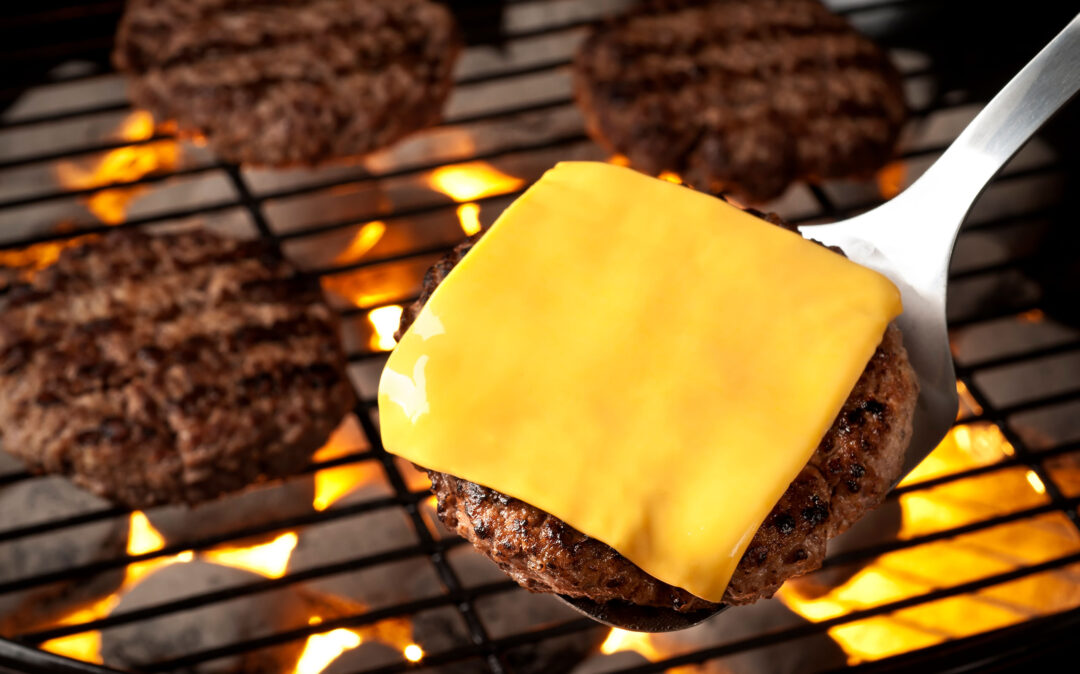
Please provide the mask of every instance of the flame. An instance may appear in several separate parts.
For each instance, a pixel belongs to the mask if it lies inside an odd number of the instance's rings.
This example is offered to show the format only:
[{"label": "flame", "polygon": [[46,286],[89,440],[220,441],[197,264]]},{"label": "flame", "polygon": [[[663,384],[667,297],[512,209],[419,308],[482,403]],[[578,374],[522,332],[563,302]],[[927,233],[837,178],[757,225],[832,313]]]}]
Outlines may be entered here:
[{"label": "flame", "polygon": [[[165,546],[165,541],[161,534],[153,527],[142,511],[133,511],[130,517],[127,551],[129,555],[141,555],[158,551]],[[186,551],[170,557],[156,558],[130,564],[126,568],[125,579],[119,594],[123,594],[137,583],[142,578],[156,570],[174,563],[184,563],[192,561],[195,554],[191,551]]]},{"label": "flame", "polygon": [[903,185],[907,175],[907,167],[905,163],[900,161],[895,161],[888,164],[878,171],[876,178],[877,185],[879,193],[883,199],[888,200],[894,198],[902,191]]},{"label": "flame", "polygon": [[[171,170],[177,165],[180,155],[179,145],[174,139],[118,148],[109,152],[90,169],[73,162],[62,162],[56,166],[57,177],[63,186],[75,190],[88,190],[115,184],[135,181],[150,173]],[[124,221],[128,205],[132,200],[146,191],[145,186],[101,190],[89,196],[84,202],[89,210],[105,224],[117,224]],[[147,111],[135,111],[125,119],[119,131],[119,138],[128,141],[142,141],[151,138],[155,130],[152,116]]]},{"label": "flame", "polygon": [[[420,661],[424,654],[422,648],[411,641],[411,623],[405,618],[392,618],[358,630],[342,628],[323,633],[312,635],[308,638],[293,674],[319,674],[335,660],[347,651],[355,649],[365,642],[375,641],[401,649],[406,659],[412,662]],[[315,625],[322,623],[322,618],[317,616],[309,619],[309,624]]]},{"label": "flame", "polygon": [[381,221],[373,221],[365,224],[359,229],[348,246],[335,257],[333,262],[339,265],[348,264],[357,261],[380,241],[386,230],[386,224]]},{"label": "flame", "polygon": [[201,556],[209,561],[223,565],[246,570],[271,578],[279,578],[285,575],[291,554],[298,542],[298,535],[292,531],[280,535],[271,542],[244,548],[224,548],[207,551]]},{"label": "flame", "polygon": [[309,637],[295,670],[295,674],[319,674],[344,652],[358,647],[362,642],[362,637],[357,632],[342,628],[327,633],[313,635]]},{"label": "flame", "polygon": [[473,201],[484,197],[512,192],[524,184],[523,180],[506,174],[484,162],[471,162],[469,163],[441,167],[433,171],[429,180],[432,188],[449,196],[458,203]]},{"label": "flame", "polygon": [[479,218],[480,206],[475,203],[468,203],[458,206],[457,213],[461,227],[467,236],[471,236],[479,232],[482,228]]},{"label": "flame", "polygon": [[957,391],[960,403],[958,408],[957,421],[971,415],[981,415],[984,410],[971,393],[965,383],[961,380],[957,380]]},{"label": "flame", "polygon": [[649,634],[645,633],[625,631],[614,627],[609,634],[601,646],[601,653],[608,655],[623,651],[635,651],[651,662],[655,662],[665,657],[654,645]]},{"label": "flame", "polygon": [[0,266],[5,267],[22,269],[26,272],[21,276],[24,280],[28,279],[37,271],[45,268],[55,263],[64,249],[80,246],[95,238],[91,235],[85,235],[63,240],[38,243],[25,248],[10,250],[0,250]]},{"label": "flame", "polygon": [[399,305],[389,305],[374,309],[368,312],[367,318],[374,330],[370,345],[373,350],[382,351],[391,351],[397,343],[394,335],[398,328],[403,311],[403,307]]},{"label": "flame", "polygon": [[485,162],[472,162],[464,164],[442,167],[432,172],[429,181],[432,188],[449,196],[455,201],[462,204],[456,210],[462,230],[470,236],[480,231],[482,227],[479,218],[480,206],[475,203],[465,203],[489,196],[513,192],[524,184],[524,180],[505,174]]},{"label": "flame", "polygon": [[[809,620],[816,622],[942,588],[945,579],[952,583],[960,583],[1075,552],[1076,538],[1064,518],[1047,515],[888,553],[870,562],[844,583],[819,597],[802,594],[797,584],[786,584],[778,594],[788,607]],[[846,651],[852,664],[886,657],[1034,618],[1080,604],[1080,586],[1057,571],[831,628],[828,634]],[[900,540],[949,529],[994,515],[1046,502],[1046,485],[1034,471],[1008,467],[991,473],[901,495],[902,522]],[[957,425],[927,459],[901,484],[909,484],[996,462],[1016,453],[1000,428],[992,423]]]},{"label": "flame", "polygon": [[[185,563],[194,560],[194,552],[189,550],[170,557],[158,558],[132,563],[126,567],[124,579],[119,590],[108,596],[70,613],[56,621],[53,625],[71,625],[89,622],[107,617],[120,601],[121,597],[137,584],[143,577],[156,570],[175,563]],[[89,631],[47,641],[41,644],[41,649],[92,663],[101,664],[100,650],[101,636],[99,631]],[[126,550],[129,555],[140,555],[156,552],[165,546],[164,538],[150,523],[142,511],[133,511],[129,519],[129,536]]]},{"label": "flame", "polygon": [[[381,475],[381,468],[374,460],[318,470],[315,474],[315,494],[313,505],[315,510],[322,511],[347,494],[359,487],[377,480]],[[355,418],[350,415],[335,431],[325,445],[314,454],[315,462],[329,461],[353,453],[366,446],[366,440]]]},{"label": "flame", "polygon": [[[97,664],[104,664],[100,654],[101,648],[101,633],[97,631],[90,631],[58,638],[43,642],[40,646],[43,650],[82,661]],[[106,616],[119,599],[115,594],[92,605],[69,614],[55,624],[64,625],[76,624],[96,620]]]}]

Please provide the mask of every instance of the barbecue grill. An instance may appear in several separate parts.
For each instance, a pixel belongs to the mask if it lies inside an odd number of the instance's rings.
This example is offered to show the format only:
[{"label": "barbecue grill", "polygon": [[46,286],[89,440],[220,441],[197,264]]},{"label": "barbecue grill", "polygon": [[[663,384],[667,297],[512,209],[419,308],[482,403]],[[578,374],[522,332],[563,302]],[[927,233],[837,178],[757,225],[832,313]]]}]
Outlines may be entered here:
[{"label": "barbecue grill", "polygon": [[[0,572],[0,597],[53,588],[58,595],[110,575],[124,577],[42,621],[15,623],[0,638],[0,671],[97,673],[109,671],[95,649],[111,633],[161,619],[288,591],[332,588],[383,569],[403,568],[406,585],[387,602],[334,602],[279,629],[160,659],[139,671],[183,671],[292,643],[306,654],[336,635],[345,654],[382,642],[334,671],[387,673],[413,670],[486,672],[581,671],[657,672],[698,665],[738,672],[821,671],[851,666],[854,671],[990,671],[1049,662],[1080,622],[1080,274],[1074,261],[1080,237],[1068,219],[1076,210],[1075,105],[1018,155],[976,205],[961,233],[950,279],[949,315],[963,407],[956,428],[930,459],[891,494],[879,517],[833,550],[823,570],[787,587],[764,608],[735,609],[690,632],[651,637],[617,633],[573,614],[532,614],[524,608],[537,600],[515,584],[462,563],[468,547],[437,524],[423,475],[382,451],[374,388],[402,306],[415,299],[424,270],[464,236],[487,223],[558,159],[616,160],[588,139],[570,96],[568,64],[588,24],[628,4],[628,0],[510,0],[500,3],[453,3],[469,39],[443,123],[380,153],[315,169],[271,171],[222,163],[195,139],[179,141],[131,108],[106,58],[122,3],[107,0],[76,5],[52,1],[2,10],[4,80],[0,87],[0,264],[44,264],[65,241],[117,227],[160,231],[199,224],[237,236],[269,240],[321,282],[342,316],[359,403],[333,441],[293,483],[314,482],[313,507],[240,523],[223,532],[200,530],[165,539],[153,526],[154,516],[109,506],[15,525],[0,511],[0,551],[110,521],[126,527],[127,545],[78,564],[59,564],[12,579]],[[1068,20],[1067,12],[1047,8],[1021,18],[989,16],[980,3],[907,0],[837,0],[831,5],[893,48],[913,111],[898,158],[873,180],[795,186],[769,207],[793,223],[826,222],[872,207],[911,182],[946,147],[990,94]],[[122,598],[147,575],[197,559],[252,570],[249,580],[130,608]],[[397,537],[372,529],[372,547],[347,538],[329,554],[319,545],[387,514],[404,522]],[[0,492],[39,478],[0,463]],[[301,549],[318,530],[328,531],[305,566],[295,565]],[[314,659],[295,671],[321,672]]]}]

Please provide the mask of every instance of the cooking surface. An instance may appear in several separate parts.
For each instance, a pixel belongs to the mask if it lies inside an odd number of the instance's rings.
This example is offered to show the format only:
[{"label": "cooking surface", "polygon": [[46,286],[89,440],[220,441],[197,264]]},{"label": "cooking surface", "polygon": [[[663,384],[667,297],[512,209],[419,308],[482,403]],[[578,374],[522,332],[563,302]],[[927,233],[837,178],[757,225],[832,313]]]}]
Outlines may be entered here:
[{"label": "cooking surface", "polygon": [[[172,617],[245,614],[288,605],[284,619],[248,632],[219,629],[221,639],[159,654],[149,672],[251,653],[281,655],[283,643],[305,651],[297,671],[313,674],[338,650],[347,652],[331,671],[405,671],[414,659],[437,670],[513,672],[572,670],[583,657],[594,670],[656,671],[697,662],[745,673],[838,668],[849,662],[900,662],[931,671],[972,660],[962,639],[1051,615],[1054,621],[971,645],[983,657],[1012,657],[1012,646],[1073,625],[1080,600],[1080,354],[1076,258],[1076,104],[1024,150],[980,199],[960,236],[951,276],[949,311],[963,407],[960,423],[935,454],[850,536],[839,540],[823,570],[782,590],[779,599],[727,613],[692,631],[653,637],[614,634],[520,589],[435,523],[424,477],[379,449],[374,403],[377,380],[402,306],[416,295],[425,267],[479,224],[489,224],[522,189],[558,160],[610,158],[587,138],[570,96],[567,62],[588,21],[625,3],[618,1],[535,0],[505,3],[500,36],[476,27],[498,25],[499,7],[471,8],[472,43],[461,59],[445,123],[369,157],[317,170],[267,171],[227,166],[196,143],[177,143],[125,103],[122,79],[98,66],[120,3],[98,2],[67,10],[49,2],[3,24],[9,50],[0,61],[19,65],[0,87],[0,185],[0,264],[46,263],[56,246],[24,247],[118,226],[159,231],[198,223],[235,236],[272,238],[298,264],[318,275],[344,320],[351,375],[362,401],[306,474],[193,518],[173,512],[129,513],[101,502],[37,508],[16,492],[41,481],[0,457],[0,613],[28,596],[48,617],[0,621],[0,633],[20,644],[95,660],[100,644],[107,655],[137,630],[167,633]],[[903,136],[901,158],[872,181],[797,185],[767,208],[797,223],[841,217],[879,202],[925,169],[996,89],[1067,21],[1068,16],[990,16],[974,2],[836,1],[856,24],[892,45],[914,115]],[[139,585],[163,570],[184,577],[182,589],[148,594]],[[0,662],[28,662],[41,654],[0,641]],[[76,541],[80,554],[56,556],[57,541]],[[16,554],[39,562],[6,576]],[[209,564],[241,568],[236,573],[196,574]]]}]

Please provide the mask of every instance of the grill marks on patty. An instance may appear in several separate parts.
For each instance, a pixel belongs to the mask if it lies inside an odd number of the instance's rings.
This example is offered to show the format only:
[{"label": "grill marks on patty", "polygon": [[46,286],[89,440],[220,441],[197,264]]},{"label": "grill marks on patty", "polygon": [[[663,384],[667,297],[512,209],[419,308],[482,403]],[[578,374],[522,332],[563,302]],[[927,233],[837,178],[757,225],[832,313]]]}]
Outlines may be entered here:
[{"label": "grill marks on patty", "polygon": [[748,201],[760,202],[779,196],[792,181],[870,173],[889,158],[906,113],[899,77],[882,51],[816,0],[652,0],[596,29],[581,48],[575,61],[575,96],[582,107],[591,134],[647,172],[674,171],[701,189],[733,191]]},{"label": "grill marks on patty", "polygon": [[[843,532],[867,511],[878,505],[898,476],[911,434],[911,425],[918,389],[898,328],[891,324],[838,416],[808,462],[761,525],[735,571],[723,600],[728,604],[747,604],[772,595],[786,579],[815,570],[823,563],[827,540]],[[711,608],[715,605],[650,576],[606,544],[586,536],[550,514],[497,491],[448,474],[428,471],[437,500],[440,520],[470,542],[522,586],[536,592],[553,592],[602,602],[615,600],[685,611]],[[479,233],[462,243],[429,270],[418,301],[403,312],[398,336],[408,329],[436,287],[479,239]],[[777,226],[790,227],[774,215],[762,216]]]},{"label": "grill marks on patty", "polygon": [[231,160],[268,164],[310,163],[335,156],[368,152],[438,120],[440,109],[451,87],[451,71],[459,46],[451,14],[442,6],[428,0],[317,0],[313,2],[248,2],[244,0],[132,0],[121,24],[114,59],[118,68],[133,75],[131,97],[161,120],[176,119],[183,130],[204,133],[215,150]]},{"label": "grill marks on patty", "polygon": [[201,232],[152,237],[135,232],[117,232],[81,248],[66,250],[55,265],[36,274],[17,296],[0,301],[0,413],[6,449],[22,457],[33,470],[68,474],[92,491],[135,508],[176,501],[198,502],[264,478],[299,471],[352,405],[352,391],[344,376],[344,357],[338,341],[336,315],[324,304],[316,285],[300,278],[286,262],[262,244],[235,242]]}]

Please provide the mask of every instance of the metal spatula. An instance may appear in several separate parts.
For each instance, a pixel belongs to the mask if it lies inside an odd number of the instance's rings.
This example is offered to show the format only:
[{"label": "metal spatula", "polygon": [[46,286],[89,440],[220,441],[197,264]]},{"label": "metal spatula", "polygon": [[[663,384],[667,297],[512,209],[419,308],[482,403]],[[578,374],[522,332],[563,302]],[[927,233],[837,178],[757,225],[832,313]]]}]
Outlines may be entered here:
[{"label": "metal spatula", "polygon": [[[949,345],[945,309],[948,266],[960,226],[976,198],[1013,155],[1080,89],[1080,14],[996,95],[938,160],[915,183],[896,198],[864,214],[838,223],[800,227],[803,236],[843,250],[850,259],[889,277],[902,291],[904,312],[897,321],[921,389],[915,413],[913,437],[904,462],[903,476],[915,468],[941,441],[954,422],[958,404],[955,373]],[[575,609],[602,623],[628,630],[655,632],[680,630],[701,622],[719,611],[683,613],[616,602],[602,604],[577,598],[562,597]]]}]

